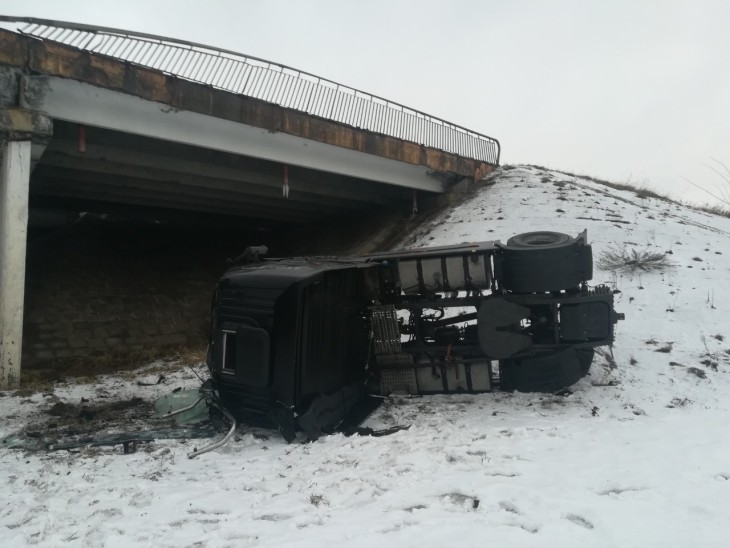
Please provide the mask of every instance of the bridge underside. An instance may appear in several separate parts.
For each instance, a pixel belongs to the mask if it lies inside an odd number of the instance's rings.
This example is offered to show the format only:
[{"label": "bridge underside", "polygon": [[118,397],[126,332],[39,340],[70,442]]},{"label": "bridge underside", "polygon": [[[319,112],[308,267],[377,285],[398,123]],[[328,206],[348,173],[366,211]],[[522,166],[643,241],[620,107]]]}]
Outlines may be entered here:
[{"label": "bridge underside", "polygon": [[32,148],[31,206],[104,212],[127,211],[131,208],[168,218],[182,214],[242,219],[255,223],[298,224],[370,210],[389,205],[409,207],[413,190],[432,195],[447,191],[453,183],[463,179],[477,180],[494,169],[492,164],[326,119],[240,94],[233,93],[110,57],[58,43],[0,29],[0,109],[21,109],[42,114],[52,120],[53,136]]},{"label": "bridge underside", "polygon": [[[32,208],[124,214],[161,220],[194,220],[208,224],[242,223],[264,227],[311,223],[399,205],[405,209],[410,205],[411,193],[409,189],[267,160],[56,120],[54,124],[54,134],[32,173],[30,183],[30,204]],[[289,190],[284,197],[284,181]]]}]

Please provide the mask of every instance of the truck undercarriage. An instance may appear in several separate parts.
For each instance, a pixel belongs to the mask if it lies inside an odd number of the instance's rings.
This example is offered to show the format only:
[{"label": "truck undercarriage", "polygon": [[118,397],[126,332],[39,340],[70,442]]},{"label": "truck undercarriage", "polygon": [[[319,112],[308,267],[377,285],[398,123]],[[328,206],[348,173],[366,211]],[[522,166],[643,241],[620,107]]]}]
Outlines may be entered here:
[{"label": "truck undercarriage", "polygon": [[613,343],[614,325],[622,316],[613,310],[613,294],[606,286],[589,287],[587,282],[592,278],[592,256],[585,232],[574,238],[555,232],[536,232],[515,236],[505,243],[488,242],[390,252],[355,258],[327,257],[264,259],[265,247],[249,248],[220,280],[214,296],[208,364],[221,403],[237,420],[278,429],[290,440],[298,429],[313,437],[331,431],[362,410],[370,395],[487,392],[495,389],[552,392],[571,385],[588,373],[595,347]]}]

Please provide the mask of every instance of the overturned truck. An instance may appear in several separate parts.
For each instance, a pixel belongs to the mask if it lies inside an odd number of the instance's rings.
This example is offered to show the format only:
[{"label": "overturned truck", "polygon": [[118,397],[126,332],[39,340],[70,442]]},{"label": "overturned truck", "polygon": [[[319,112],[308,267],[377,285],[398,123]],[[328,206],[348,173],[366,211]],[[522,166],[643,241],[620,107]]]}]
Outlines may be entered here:
[{"label": "overturned truck", "polygon": [[314,257],[266,259],[266,247],[250,248],[220,279],[213,298],[211,335],[207,362],[222,405],[238,420],[279,430],[290,440],[299,429],[312,436],[331,431],[360,408],[369,395],[487,392],[492,390],[555,391],[571,385],[588,373],[596,347],[613,343],[614,324],[623,317],[613,309],[613,294],[607,286],[588,287],[592,274],[592,254],[585,231],[575,238],[556,232],[533,232],[511,237],[505,245],[498,241],[388,252],[362,257]]}]

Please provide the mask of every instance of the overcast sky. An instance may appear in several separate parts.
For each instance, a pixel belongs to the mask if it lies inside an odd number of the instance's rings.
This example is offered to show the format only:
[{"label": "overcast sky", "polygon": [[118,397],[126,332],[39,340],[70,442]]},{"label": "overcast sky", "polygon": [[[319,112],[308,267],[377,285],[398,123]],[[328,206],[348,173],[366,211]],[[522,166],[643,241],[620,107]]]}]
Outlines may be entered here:
[{"label": "overcast sky", "polygon": [[712,159],[730,164],[730,2],[719,0],[562,0],[425,0],[411,1],[263,0],[253,1],[125,0],[121,2],[67,0],[2,0],[1,14],[55,19],[128,29],[200,42],[283,63],[404,104],[501,140],[503,163],[531,163],[622,182],[648,186],[686,200],[712,201],[683,178],[718,193],[721,179],[704,164],[720,167]]}]

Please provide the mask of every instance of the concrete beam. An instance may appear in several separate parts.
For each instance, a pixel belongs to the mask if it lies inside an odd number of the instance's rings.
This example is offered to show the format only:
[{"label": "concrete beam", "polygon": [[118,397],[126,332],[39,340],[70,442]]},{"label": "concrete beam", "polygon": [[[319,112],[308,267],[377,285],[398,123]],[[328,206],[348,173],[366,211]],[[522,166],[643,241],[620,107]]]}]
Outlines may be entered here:
[{"label": "concrete beam", "polygon": [[28,209],[29,182],[31,166],[31,140],[9,141],[5,140],[0,146],[2,165],[0,172],[0,389],[14,388],[19,385],[23,326],[23,316]]},{"label": "concrete beam", "polygon": [[[93,181],[103,185],[109,181],[118,182],[128,178],[132,187],[139,181],[148,181],[144,186],[144,190],[155,190],[198,195],[203,201],[207,197],[215,198],[218,194],[234,200],[246,200],[253,204],[258,203],[279,207],[284,210],[299,208],[304,209],[329,210],[333,213],[345,214],[349,210],[362,209],[364,203],[326,195],[308,193],[290,178],[290,193],[287,199],[282,199],[282,182],[269,178],[268,184],[259,185],[219,178],[214,176],[215,168],[210,168],[211,174],[205,175],[182,171],[173,171],[155,167],[137,166],[132,163],[113,162],[106,159],[88,158],[57,153],[49,148],[44,155],[43,162],[34,175],[53,177],[71,179],[78,173],[80,181]],[[394,197],[391,192],[389,203],[393,203]],[[385,205],[385,201],[378,204]]]},{"label": "concrete beam", "polygon": [[249,219],[273,220],[306,223],[319,219],[317,215],[300,211],[287,211],[246,204],[245,202],[233,203],[229,201],[208,199],[203,201],[194,197],[179,196],[151,191],[144,195],[129,189],[127,185],[118,187],[95,185],[75,180],[38,178],[37,182],[34,175],[33,197],[51,196],[78,200],[81,204],[86,198],[100,204],[106,202],[111,205],[117,203],[177,210],[183,210],[237,216]]},{"label": "concrete beam", "polygon": [[72,80],[55,77],[30,77],[26,78],[32,91],[32,105],[57,119],[206,148],[252,157],[399,186],[432,192],[442,192],[446,190],[442,182],[430,176],[430,169],[424,165],[415,165],[301,137],[193,112],[182,110],[157,102]]},{"label": "concrete beam", "polygon": [[50,139],[52,135],[53,126],[52,121],[45,113],[16,107],[0,109],[0,133],[4,139],[12,141],[18,141],[27,140],[32,141],[33,145],[46,145]]},{"label": "concrete beam", "polygon": [[39,195],[31,193],[29,200],[30,210],[29,225],[33,222],[34,213],[44,215],[50,210],[58,212],[65,218],[80,211],[99,214],[103,213],[128,219],[156,219],[164,223],[177,226],[223,227],[235,230],[252,230],[268,234],[280,230],[286,230],[294,227],[301,228],[302,223],[290,221],[286,219],[260,219],[241,216],[239,212],[234,215],[219,212],[203,212],[178,209],[165,208],[98,200]]},{"label": "concrete beam", "polygon": [[[210,180],[228,181],[236,190],[259,195],[280,196],[283,177],[282,165],[263,162],[238,156],[229,158],[230,165],[221,165],[217,163],[219,152],[202,149],[192,149],[175,144],[171,147],[159,147],[165,142],[155,141],[159,151],[152,146],[142,150],[125,148],[129,143],[120,143],[116,145],[97,143],[95,134],[100,131],[96,128],[88,128],[89,138],[83,153],[79,153],[77,141],[69,139],[60,139],[56,133],[45,154],[43,163],[51,165],[62,155],[68,157],[64,162],[71,167],[74,159],[81,164],[92,165],[96,162],[102,162],[146,169],[164,170],[170,174],[182,173],[198,181],[199,186],[207,185]],[[290,167],[289,174],[290,198],[295,200],[308,197],[312,202],[324,198],[342,203],[391,204],[398,190],[390,186],[351,179],[340,176]],[[149,140],[136,136],[136,140],[148,145]]]}]

